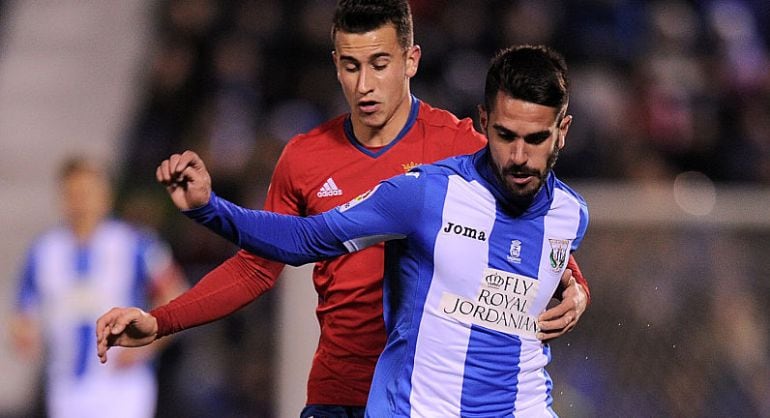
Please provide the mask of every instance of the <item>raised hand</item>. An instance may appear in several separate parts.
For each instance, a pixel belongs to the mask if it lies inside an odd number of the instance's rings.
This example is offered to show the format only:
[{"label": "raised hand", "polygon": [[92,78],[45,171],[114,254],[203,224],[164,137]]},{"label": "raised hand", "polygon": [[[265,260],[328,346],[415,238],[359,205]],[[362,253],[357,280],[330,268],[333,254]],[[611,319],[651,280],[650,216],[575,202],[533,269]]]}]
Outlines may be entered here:
[{"label": "raised hand", "polygon": [[195,152],[187,150],[181,154],[174,154],[160,164],[156,170],[156,180],[165,186],[174,204],[181,210],[188,210],[203,206],[210,200],[212,190],[211,183],[211,178],[202,159]]}]

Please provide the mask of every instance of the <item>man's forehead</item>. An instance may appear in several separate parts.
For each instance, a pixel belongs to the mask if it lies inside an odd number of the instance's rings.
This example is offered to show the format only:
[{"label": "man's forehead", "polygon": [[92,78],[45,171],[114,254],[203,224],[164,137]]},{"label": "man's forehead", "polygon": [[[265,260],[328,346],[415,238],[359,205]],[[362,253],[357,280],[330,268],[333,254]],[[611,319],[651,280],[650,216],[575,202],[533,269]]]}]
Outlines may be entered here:
[{"label": "man's forehead", "polygon": [[393,54],[400,49],[395,28],[392,24],[387,24],[376,29],[361,33],[354,33],[338,31],[335,36],[335,51],[338,55],[354,57],[358,58],[385,53],[388,54]]},{"label": "man's forehead", "polygon": [[524,125],[532,127],[539,126],[545,128],[550,128],[555,124],[558,113],[558,109],[551,107],[513,98],[503,93],[499,93],[496,97],[494,105],[489,114],[490,121],[495,121],[494,125],[505,126],[515,125],[520,126]]}]

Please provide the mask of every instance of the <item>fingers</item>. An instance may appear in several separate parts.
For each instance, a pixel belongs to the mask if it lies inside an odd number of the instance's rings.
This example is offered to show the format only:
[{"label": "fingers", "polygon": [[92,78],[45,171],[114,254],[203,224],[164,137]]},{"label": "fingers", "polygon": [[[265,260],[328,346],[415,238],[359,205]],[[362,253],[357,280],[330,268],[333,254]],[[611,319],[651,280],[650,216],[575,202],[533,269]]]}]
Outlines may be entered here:
[{"label": "fingers", "polygon": [[545,341],[559,337],[573,329],[577,322],[577,312],[576,307],[572,299],[567,298],[557,305],[543,312],[538,318],[538,325],[540,329],[537,336],[541,341]]},{"label": "fingers", "polygon": [[181,173],[179,168],[181,156],[180,154],[173,154],[167,159],[162,161],[156,170],[156,177],[159,182],[167,186],[171,186],[178,182],[179,182]]},{"label": "fingers", "polygon": [[564,300],[539,315],[538,320],[540,322],[545,322],[552,321],[561,317],[568,313],[570,311],[574,311],[575,307],[571,300]]},{"label": "fingers", "polygon": [[[540,330],[537,334],[537,338],[542,341],[546,341],[557,338],[571,331],[576,326],[576,321],[572,320],[569,316],[565,316],[556,320],[550,321],[542,326]],[[546,328],[548,327],[554,327],[552,328]]]},{"label": "fingers", "polygon": [[[99,357],[99,361],[103,364],[107,362],[107,351],[108,349],[107,338],[97,338],[97,356]],[[97,328],[97,333],[101,333],[101,335],[109,335],[109,327],[105,327],[101,329]]]},{"label": "fingers", "polygon": [[110,335],[112,327],[118,315],[118,308],[112,308],[111,310],[97,319],[95,330],[96,330],[97,346],[97,355],[101,363],[103,364],[107,362],[107,357],[106,353],[109,347],[108,344],[108,336]]},{"label": "fingers", "polygon": [[572,330],[576,325],[586,306],[586,297],[581,287],[572,275],[572,271],[566,268],[561,277],[562,296],[562,300],[556,305],[542,313],[538,318],[538,325],[540,329],[536,337],[542,341],[545,341],[559,337]]},{"label": "fingers", "polygon": [[193,151],[188,150],[180,154],[173,154],[167,159],[161,162],[156,171],[156,177],[157,181],[167,186],[177,185],[184,182],[187,170],[190,169],[197,171],[205,170],[205,166],[201,158]]},{"label": "fingers", "polygon": [[134,319],[136,315],[131,309],[119,308],[113,308],[97,320],[96,326],[97,348],[97,355],[101,363],[106,363],[107,357],[106,353],[110,346],[115,345],[117,338]]},{"label": "fingers", "polygon": [[539,316],[538,321],[538,325],[540,329],[536,337],[542,341],[545,341],[559,337],[572,330],[575,326],[577,322],[574,307],[569,307],[567,302],[563,302],[558,305],[548,310]]}]

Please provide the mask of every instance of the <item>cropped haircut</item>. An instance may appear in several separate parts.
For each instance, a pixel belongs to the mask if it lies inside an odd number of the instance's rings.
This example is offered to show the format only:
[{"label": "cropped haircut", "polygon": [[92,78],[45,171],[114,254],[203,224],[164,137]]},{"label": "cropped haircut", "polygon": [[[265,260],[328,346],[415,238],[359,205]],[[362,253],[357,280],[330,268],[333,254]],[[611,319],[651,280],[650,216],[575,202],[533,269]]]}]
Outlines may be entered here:
[{"label": "cropped haircut", "polygon": [[566,62],[561,54],[545,46],[520,45],[507,48],[498,52],[491,62],[486,78],[484,103],[487,110],[492,112],[498,92],[502,92],[515,99],[550,107],[556,108],[559,122],[564,116],[569,100],[569,85]]},{"label": "cropped haircut", "polygon": [[411,10],[407,0],[339,0],[335,10],[331,34],[333,43],[336,33],[340,31],[359,34],[375,30],[387,24],[394,24],[399,44],[403,49],[413,45],[413,24]]},{"label": "cropped haircut", "polygon": [[67,179],[77,174],[86,173],[102,177],[107,178],[107,174],[101,166],[95,162],[83,156],[77,155],[79,156],[71,156],[64,160],[60,165],[57,172],[58,178],[62,181]]}]

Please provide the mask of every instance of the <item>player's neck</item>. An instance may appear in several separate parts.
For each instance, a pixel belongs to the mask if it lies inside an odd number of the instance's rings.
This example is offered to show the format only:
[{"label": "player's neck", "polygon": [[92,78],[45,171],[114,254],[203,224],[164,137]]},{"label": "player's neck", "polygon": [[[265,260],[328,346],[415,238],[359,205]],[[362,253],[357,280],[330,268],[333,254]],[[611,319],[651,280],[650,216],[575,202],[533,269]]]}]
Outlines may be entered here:
[{"label": "player's neck", "polygon": [[353,121],[353,128],[355,136],[359,143],[365,147],[374,148],[386,146],[395,140],[406,124],[409,118],[412,102],[410,93],[409,93],[396,110],[390,119],[387,120],[383,125],[375,127],[365,125],[359,122]]},{"label": "player's neck", "polygon": [[94,233],[100,223],[101,219],[86,219],[74,222],[70,226],[78,242],[87,242],[91,237]]}]

